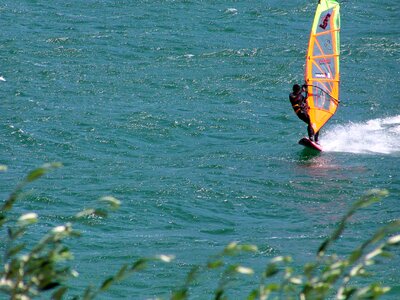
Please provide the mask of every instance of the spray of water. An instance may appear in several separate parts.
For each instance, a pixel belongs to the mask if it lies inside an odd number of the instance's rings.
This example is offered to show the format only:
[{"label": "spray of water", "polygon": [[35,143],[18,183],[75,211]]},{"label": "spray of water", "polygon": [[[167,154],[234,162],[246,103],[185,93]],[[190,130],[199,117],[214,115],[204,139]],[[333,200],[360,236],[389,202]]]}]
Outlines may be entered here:
[{"label": "spray of water", "polygon": [[361,123],[352,123],[331,127],[329,131],[326,131],[321,140],[321,144],[324,150],[330,152],[370,153],[391,154],[396,153],[400,153],[400,115],[397,116],[379,119],[374,119]]}]

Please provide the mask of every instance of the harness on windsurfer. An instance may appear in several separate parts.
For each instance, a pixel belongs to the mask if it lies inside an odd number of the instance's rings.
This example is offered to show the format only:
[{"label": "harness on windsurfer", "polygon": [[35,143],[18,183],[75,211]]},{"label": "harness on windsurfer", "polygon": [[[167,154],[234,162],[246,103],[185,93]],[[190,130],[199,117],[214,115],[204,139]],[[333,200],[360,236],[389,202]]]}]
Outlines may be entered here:
[{"label": "harness on windsurfer", "polygon": [[[289,99],[294,110],[297,116],[308,125],[307,128],[309,139],[312,141],[318,142],[318,138],[319,132],[315,134],[313,129],[311,125],[310,118],[308,113],[309,109],[307,102],[307,98],[306,85],[301,86],[296,83],[293,87],[293,92],[289,94]],[[304,96],[303,94],[304,91]]]}]

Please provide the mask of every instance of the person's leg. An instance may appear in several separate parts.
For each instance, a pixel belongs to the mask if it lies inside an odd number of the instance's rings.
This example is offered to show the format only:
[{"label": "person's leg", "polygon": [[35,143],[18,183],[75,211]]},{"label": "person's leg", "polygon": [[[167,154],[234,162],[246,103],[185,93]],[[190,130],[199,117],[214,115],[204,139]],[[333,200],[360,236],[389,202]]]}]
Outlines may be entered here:
[{"label": "person's leg", "polygon": [[310,140],[313,141],[315,137],[314,135],[314,131],[310,123],[309,123],[307,127],[307,129],[309,137]]},{"label": "person's leg", "polygon": [[314,139],[317,144],[318,143],[319,137],[319,130],[316,134],[315,132]]},{"label": "person's leg", "polygon": [[310,120],[308,114],[300,113],[299,112],[298,117],[307,124],[307,130],[310,141],[314,139],[314,131],[310,123]]}]

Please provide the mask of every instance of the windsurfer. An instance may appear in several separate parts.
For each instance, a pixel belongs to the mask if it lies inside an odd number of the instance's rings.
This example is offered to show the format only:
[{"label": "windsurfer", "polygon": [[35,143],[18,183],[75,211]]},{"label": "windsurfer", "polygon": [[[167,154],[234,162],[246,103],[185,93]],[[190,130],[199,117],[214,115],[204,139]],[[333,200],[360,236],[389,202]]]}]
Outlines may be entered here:
[{"label": "windsurfer", "polygon": [[289,94],[289,99],[294,110],[297,116],[308,125],[307,128],[309,139],[318,143],[318,139],[319,131],[315,135],[313,129],[311,125],[310,118],[308,112],[309,108],[307,103],[307,99],[306,84],[301,87],[296,83],[293,87],[293,92]]}]

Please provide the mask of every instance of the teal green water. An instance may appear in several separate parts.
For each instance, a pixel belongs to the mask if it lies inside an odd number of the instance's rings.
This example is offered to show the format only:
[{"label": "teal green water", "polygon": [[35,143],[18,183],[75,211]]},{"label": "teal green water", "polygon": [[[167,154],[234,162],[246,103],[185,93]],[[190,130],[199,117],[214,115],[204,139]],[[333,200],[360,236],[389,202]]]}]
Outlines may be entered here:
[{"label": "teal green water", "polygon": [[[372,188],[387,188],[391,194],[383,202],[362,211],[353,218],[351,226],[334,248],[345,255],[381,226],[399,217],[400,168],[400,93],[398,88],[400,69],[399,2],[386,0],[342,1],[341,107],[321,133],[321,143],[326,151],[316,155],[304,150],[296,142],[307,133],[305,126],[293,113],[287,97],[293,83],[302,81],[305,53],[316,1],[130,1],[126,0],[38,1],[2,1],[0,5],[0,74],[7,81],[1,82],[0,163],[8,166],[9,170],[1,174],[0,195],[3,199],[12,191],[12,187],[30,170],[46,162],[61,161],[65,166],[31,186],[32,194],[17,206],[18,211],[36,211],[42,216],[38,231],[65,222],[66,217],[90,205],[101,196],[112,195],[124,202],[121,209],[105,220],[93,220],[94,226],[76,224],[85,237],[68,242],[75,253],[74,265],[81,276],[71,284],[76,293],[90,283],[97,283],[122,265],[139,257],[163,253],[176,255],[175,261],[167,265],[158,264],[116,286],[104,298],[143,299],[168,296],[171,289],[180,283],[192,264],[205,262],[207,257],[220,251],[231,241],[257,244],[261,252],[246,259],[246,264],[259,270],[275,255],[293,255],[296,267],[313,258],[316,249],[353,201]],[[377,279],[395,288],[385,299],[398,299],[400,295],[400,259],[398,255],[389,263],[377,269]],[[192,292],[192,299],[209,299],[207,292],[216,286],[217,276],[211,273],[203,276]],[[258,281],[257,276],[236,281],[228,295],[233,299],[243,298]]]}]

